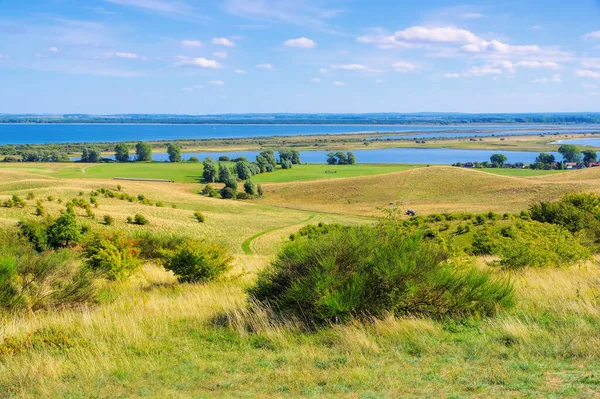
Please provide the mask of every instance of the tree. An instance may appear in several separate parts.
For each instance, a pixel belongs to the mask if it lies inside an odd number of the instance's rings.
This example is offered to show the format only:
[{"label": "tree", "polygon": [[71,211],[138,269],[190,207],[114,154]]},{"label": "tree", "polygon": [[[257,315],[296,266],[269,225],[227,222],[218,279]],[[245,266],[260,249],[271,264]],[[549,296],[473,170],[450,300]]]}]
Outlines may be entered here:
[{"label": "tree", "polygon": [[129,149],[125,143],[117,143],[115,147],[115,158],[117,162],[129,162]]},{"label": "tree", "polygon": [[247,180],[244,184],[244,192],[250,195],[256,195],[256,187],[254,183],[250,180]]},{"label": "tree", "polygon": [[82,151],[81,161],[83,162],[90,163],[96,163],[101,161],[101,151],[96,148],[90,147],[92,148],[84,148]]},{"label": "tree", "polygon": [[286,159],[287,160],[283,160],[281,166],[282,164],[282,169],[291,169],[292,167],[293,166],[291,161]]},{"label": "tree", "polygon": [[53,248],[67,247],[72,243],[76,243],[80,241],[82,237],[81,230],[74,214],[67,212],[59,217],[48,229],[48,242]]},{"label": "tree", "polygon": [[583,161],[585,164],[585,165],[589,167],[589,164],[597,161],[597,155],[596,151],[592,150],[584,150],[586,151],[582,151],[583,157]]},{"label": "tree", "polygon": [[236,178],[232,176],[230,176],[223,182],[225,185],[225,187],[227,187],[234,191],[235,192],[237,192],[238,187],[238,183]]},{"label": "tree", "polygon": [[229,187],[224,187],[220,192],[221,197],[224,199],[235,199],[236,195],[236,192],[234,191]]},{"label": "tree", "polygon": [[258,166],[260,170],[260,173],[265,173],[267,165],[270,165],[266,158],[260,155],[257,155],[256,159],[256,163]]},{"label": "tree", "polygon": [[241,180],[245,180],[249,179],[252,175],[252,173],[249,167],[249,162],[240,161],[235,164],[235,169],[236,173]]},{"label": "tree", "polygon": [[276,157],[275,159],[274,151],[270,150],[264,150],[266,151],[262,151],[259,155],[265,158],[267,162],[273,166],[273,168],[275,168],[277,164]]},{"label": "tree", "polygon": [[329,165],[333,165],[337,164],[337,160],[334,153],[333,152],[329,152],[327,156],[327,162]]},{"label": "tree", "polygon": [[152,161],[152,150],[149,144],[144,142],[138,142],[136,145],[136,152],[137,158],[135,159],[139,162],[148,162]]},{"label": "tree", "polygon": [[227,180],[231,179],[231,172],[229,168],[225,165],[219,163],[218,181],[221,182],[225,183]]},{"label": "tree", "polygon": [[205,183],[211,183],[217,181],[219,176],[218,170],[216,165],[212,158],[208,157],[204,160],[203,165],[203,179]]},{"label": "tree", "polygon": [[562,155],[565,162],[581,162],[582,158],[581,153],[578,147],[574,145],[570,144],[564,144],[559,147],[558,152]]},{"label": "tree", "polygon": [[353,152],[348,152],[347,155],[347,164],[354,165],[352,164],[356,164],[356,157]]},{"label": "tree", "polygon": [[280,150],[279,152],[280,158],[280,162],[283,166],[284,161],[289,161],[293,164],[300,164],[300,153],[296,150]]},{"label": "tree", "polygon": [[507,157],[505,155],[501,154],[493,154],[490,158],[491,164],[492,162],[493,167],[499,168],[503,166],[503,164],[507,161]]},{"label": "tree", "polygon": [[551,168],[553,163],[555,162],[555,158],[554,155],[546,153],[540,153],[536,159],[534,163],[543,165],[543,169],[547,169]]},{"label": "tree", "polygon": [[264,194],[264,192],[261,184],[258,184],[257,187],[257,192],[258,196],[262,197]]},{"label": "tree", "polygon": [[348,164],[347,163],[347,157],[345,153],[340,151],[335,153],[335,158],[337,158],[337,164],[342,165]]},{"label": "tree", "polygon": [[169,157],[169,161],[172,162],[181,162],[182,158],[181,153],[181,149],[178,145],[170,143],[167,148],[167,152]]}]

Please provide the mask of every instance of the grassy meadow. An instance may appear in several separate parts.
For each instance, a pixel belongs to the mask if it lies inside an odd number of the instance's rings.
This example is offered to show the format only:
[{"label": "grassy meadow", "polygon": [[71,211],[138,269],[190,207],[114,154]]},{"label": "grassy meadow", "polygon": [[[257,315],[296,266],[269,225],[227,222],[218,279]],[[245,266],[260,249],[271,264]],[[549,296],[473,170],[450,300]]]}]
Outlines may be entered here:
[{"label": "grassy meadow", "polygon": [[[520,213],[536,201],[556,199],[569,192],[600,192],[600,168],[557,173],[513,170],[471,170],[449,167],[416,167],[397,165],[304,165],[255,176],[252,180],[263,185],[265,197],[253,200],[224,200],[199,196],[202,164],[25,164],[0,166],[0,203],[15,194],[25,199],[32,192],[24,208],[0,208],[0,225],[10,228],[23,218],[34,218],[36,200],[42,200],[49,214],[57,215],[72,198],[90,199],[89,193],[103,187],[136,196],[142,193],[152,204],[101,197],[93,221],[77,210],[79,216],[94,228],[176,234],[219,242],[234,256],[233,267],[223,280],[201,284],[180,284],[173,274],[150,261],[128,281],[105,283],[98,303],[62,309],[0,314],[0,398],[295,398],[484,397],[513,398],[600,398],[600,271],[597,258],[560,268],[507,270],[491,266],[489,257],[475,258],[476,267],[513,282],[515,307],[500,310],[496,317],[474,317],[461,320],[420,317],[390,317],[308,330],[291,321],[277,324],[265,314],[249,312],[246,289],[254,284],[257,274],[272,261],[288,237],[303,226],[316,224],[371,225],[384,214],[382,209],[415,209],[419,215],[447,212]],[[114,181],[114,177],[166,178],[177,183]],[[143,227],[126,223],[127,216],[145,215],[150,223]],[[114,216],[114,226],[100,226],[104,214]],[[202,211],[207,221],[198,224],[193,212]]]}]

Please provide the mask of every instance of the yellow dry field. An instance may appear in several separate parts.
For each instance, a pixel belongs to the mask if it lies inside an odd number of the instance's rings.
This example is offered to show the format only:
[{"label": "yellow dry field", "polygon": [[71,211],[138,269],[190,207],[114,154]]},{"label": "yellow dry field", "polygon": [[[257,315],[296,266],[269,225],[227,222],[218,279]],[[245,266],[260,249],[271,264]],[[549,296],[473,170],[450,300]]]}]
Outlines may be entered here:
[{"label": "yellow dry field", "polygon": [[260,202],[267,204],[308,211],[350,215],[373,216],[382,215],[378,209],[397,205],[403,209],[413,209],[419,214],[426,214],[444,212],[518,212],[526,208],[535,201],[555,199],[568,192],[579,191],[587,191],[600,192],[600,168],[591,169],[538,177],[516,177],[495,175],[475,170],[441,166],[437,167],[422,168],[383,175],[341,179],[333,181],[315,181],[273,184],[265,184],[266,197]]}]

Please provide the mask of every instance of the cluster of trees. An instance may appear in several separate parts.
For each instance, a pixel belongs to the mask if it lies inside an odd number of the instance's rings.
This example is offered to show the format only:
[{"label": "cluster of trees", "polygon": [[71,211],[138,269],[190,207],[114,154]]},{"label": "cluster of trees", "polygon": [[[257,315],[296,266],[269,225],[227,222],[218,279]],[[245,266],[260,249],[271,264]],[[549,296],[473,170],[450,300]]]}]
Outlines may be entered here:
[{"label": "cluster of trees", "polygon": [[345,153],[340,151],[335,153],[333,152],[329,152],[327,158],[327,163],[330,165],[347,165],[356,164],[356,158],[353,152],[349,152]]},{"label": "cluster of trees", "polygon": [[23,152],[19,154],[21,156],[22,162],[67,162],[70,160],[68,155],[64,152],[56,151],[51,150],[51,151],[38,150],[36,151],[31,151]]},{"label": "cluster of trees", "polygon": [[[148,143],[144,142],[138,142],[135,147],[136,153],[135,161],[140,162],[152,162],[152,148]],[[126,143],[118,143],[115,147],[115,158],[117,162],[127,162],[131,161],[129,152],[130,150]]]},{"label": "cluster of trees", "polygon": [[533,164],[529,165],[531,169],[544,169],[548,170],[553,169],[563,169],[565,162],[571,162],[579,164],[584,164],[587,168],[592,163],[597,161],[597,153],[593,150],[587,150],[581,151],[577,146],[570,144],[564,144],[559,147],[558,152],[561,154],[563,158],[562,162],[557,162],[554,155],[546,153],[540,153]]},{"label": "cluster of trees", "polygon": [[[212,158],[206,158],[203,163],[204,168],[203,173],[203,181],[209,185],[201,193],[214,197],[218,193],[210,187],[210,183],[220,182],[226,185],[218,194],[223,198],[230,199],[240,197],[237,192],[238,188],[238,180],[245,181],[244,186],[244,193],[250,196],[258,195],[262,197],[262,189],[259,184],[257,187],[251,180],[252,176],[263,173],[272,172],[276,167],[278,163],[273,150],[265,150],[256,156],[256,161],[250,162],[246,157],[241,157],[231,160],[229,157],[223,156],[219,158],[219,162],[215,162]],[[296,164],[300,164],[300,155],[298,151],[294,150],[286,151],[283,150],[279,152],[279,162],[283,169],[290,169]],[[223,163],[230,161],[236,162],[231,168]]]}]

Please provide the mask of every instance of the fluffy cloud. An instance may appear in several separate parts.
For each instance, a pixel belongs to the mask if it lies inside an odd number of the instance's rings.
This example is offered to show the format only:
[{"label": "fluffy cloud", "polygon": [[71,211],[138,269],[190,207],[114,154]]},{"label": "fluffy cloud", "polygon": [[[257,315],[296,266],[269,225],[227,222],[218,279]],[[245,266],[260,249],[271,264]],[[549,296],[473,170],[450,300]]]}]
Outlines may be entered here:
[{"label": "fluffy cloud", "polygon": [[329,69],[325,68],[320,68],[319,71],[319,73],[323,74],[327,74],[329,71]]},{"label": "fluffy cloud", "polygon": [[115,52],[117,53],[112,52],[108,52],[103,55],[107,58],[113,58],[113,57],[132,60],[143,59],[141,60],[146,60],[146,57],[140,56],[139,54],[130,52]]},{"label": "fluffy cloud", "polygon": [[398,31],[391,35],[386,35],[382,30],[376,30],[374,34],[365,35],[358,38],[357,41],[363,43],[376,44],[382,48],[387,48],[402,47],[409,48],[422,45],[441,44],[447,44],[451,43],[458,44],[465,44],[477,42],[481,40],[474,34],[467,30],[454,27],[429,28],[421,26],[414,26],[404,30]]},{"label": "fluffy cloud", "polygon": [[346,84],[346,83],[339,81],[333,82],[333,85],[336,86],[345,86]]},{"label": "fluffy cloud", "polygon": [[54,53],[58,53],[59,51],[59,49],[58,48],[53,46],[54,47],[49,47],[47,50],[50,52]]},{"label": "fluffy cloud", "polygon": [[486,65],[482,66],[479,66],[471,67],[466,74],[466,76],[473,76],[478,77],[490,75],[494,75],[501,74],[503,73],[501,69]]},{"label": "fluffy cloud", "polygon": [[534,83],[561,83],[562,81],[561,76],[558,74],[554,74],[552,77],[548,78],[541,78],[535,79],[531,82]]},{"label": "fluffy cloud", "polygon": [[417,69],[417,65],[413,63],[406,61],[399,61],[392,64],[392,69],[397,72],[404,73],[406,73],[414,70]]},{"label": "fluffy cloud", "polygon": [[576,76],[584,78],[600,79],[600,72],[593,71],[589,70],[584,70],[580,69],[576,71]]},{"label": "fluffy cloud", "polygon": [[208,83],[212,85],[221,86],[225,85],[225,83],[221,80],[212,80],[208,82]]},{"label": "fluffy cloud", "polygon": [[195,48],[202,47],[203,45],[203,43],[199,40],[184,40],[180,42],[183,47],[190,47]]},{"label": "fluffy cloud", "polygon": [[584,35],[583,38],[585,40],[600,40],[600,31],[593,31],[595,32],[591,32]]},{"label": "fluffy cloud", "polygon": [[213,37],[212,42],[214,45],[221,45],[227,47],[231,47],[235,46],[235,43],[232,41],[226,38],[214,38]]},{"label": "fluffy cloud", "polygon": [[316,47],[316,43],[312,40],[308,38],[304,37],[299,38],[295,39],[290,39],[284,42],[283,45],[287,47],[303,48],[308,49]]},{"label": "fluffy cloud", "polygon": [[539,53],[541,52],[541,48],[536,45],[509,45],[496,40],[487,41],[483,40],[478,41],[461,46],[460,50],[467,53],[492,53],[510,55],[527,55]]},{"label": "fluffy cloud", "polygon": [[320,82],[320,79],[318,78],[313,78],[309,81],[312,82]]},{"label": "fluffy cloud", "polygon": [[460,74],[458,73],[450,73],[443,75],[447,78],[459,78],[460,76]]},{"label": "fluffy cloud", "polygon": [[585,59],[581,60],[581,66],[586,69],[600,69],[600,58],[587,58],[589,59]]},{"label": "fluffy cloud", "polygon": [[[343,65],[335,65],[330,68],[333,69],[348,70],[353,71],[365,71],[369,69],[367,66],[360,64],[347,64]],[[327,72],[326,68],[321,70],[325,70],[326,71],[321,73],[325,73]]]},{"label": "fluffy cloud", "polygon": [[240,74],[245,74],[248,72],[242,69],[237,69],[236,68],[235,73]]},{"label": "fluffy cloud", "polygon": [[263,63],[265,64],[258,64],[257,63],[256,68],[265,70],[274,71],[275,71],[275,69],[272,64],[268,63]]},{"label": "fluffy cloud", "polygon": [[210,68],[214,69],[223,67],[218,61],[213,60],[209,60],[205,58],[200,57],[196,58],[193,58],[185,56],[176,56],[178,61],[176,64],[177,66],[186,67]]},{"label": "fluffy cloud", "polygon": [[228,57],[228,53],[226,52],[212,52],[213,56],[220,59],[227,59]]}]

